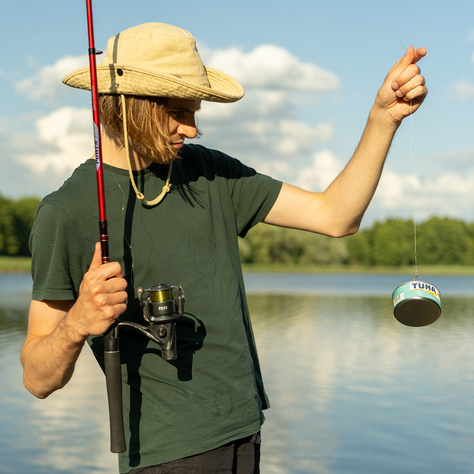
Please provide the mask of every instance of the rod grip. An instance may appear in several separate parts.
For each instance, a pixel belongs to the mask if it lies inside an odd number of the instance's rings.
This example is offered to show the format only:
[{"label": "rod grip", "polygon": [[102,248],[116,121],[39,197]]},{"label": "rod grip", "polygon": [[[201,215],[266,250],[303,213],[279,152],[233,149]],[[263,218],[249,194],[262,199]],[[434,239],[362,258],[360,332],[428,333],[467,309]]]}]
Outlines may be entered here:
[{"label": "rod grip", "polygon": [[120,354],[118,344],[118,338],[114,337],[115,328],[104,335],[104,360],[109,410],[111,452],[116,453],[126,452],[126,448],[123,419],[122,392],[122,384]]}]

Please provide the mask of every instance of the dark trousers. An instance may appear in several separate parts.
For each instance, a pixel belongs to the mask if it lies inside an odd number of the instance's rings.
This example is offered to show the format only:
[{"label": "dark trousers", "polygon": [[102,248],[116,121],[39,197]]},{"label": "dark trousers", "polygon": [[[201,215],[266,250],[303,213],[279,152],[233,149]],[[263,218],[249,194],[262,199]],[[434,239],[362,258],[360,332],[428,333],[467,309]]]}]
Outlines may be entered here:
[{"label": "dark trousers", "polygon": [[258,474],[259,472],[261,438],[259,432],[257,434],[231,442],[213,450],[197,455],[157,465],[132,470],[129,474]]}]

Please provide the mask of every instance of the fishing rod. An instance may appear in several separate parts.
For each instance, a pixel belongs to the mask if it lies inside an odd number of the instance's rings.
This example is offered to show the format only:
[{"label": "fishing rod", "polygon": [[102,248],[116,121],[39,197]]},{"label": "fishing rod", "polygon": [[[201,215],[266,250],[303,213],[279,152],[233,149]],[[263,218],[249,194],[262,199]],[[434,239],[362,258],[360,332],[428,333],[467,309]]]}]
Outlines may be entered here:
[{"label": "fishing rod", "polygon": [[[176,321],[184,314],[184,292],[181,286],[170,286],[163,283],[153,285],[150,289],[137,288],[138,298],[143,313],[143,317],[148,324],[142,325],[132,321],[117,321],[104,335],[104,364],[109,410],[111,449],[112,453],[121,453],[126,451],[123,416],[121,362],[120,357],[118,327],[131,328],[137,330],[160,346],[162,359],[166,361],[176,360],[177,356],[177,344]],[[100,240],[102,255],[102,265],[110,261],[108,239],[101,142],[97,74],[96,55],[103,53],[95,49],[91,0],[86,0],[89,44],[89,56],[94,135],[99,213],[99,222]]]},{"label": "fishing rod", "polygon": [[[118,328],[115,324],[104,336],[104,360],[109,412],[111,447],[112,453],[120,453],[126,451],[123,421],[121,364],[120,360]],[[89,48],[89,56],[94,135],[99,214],[99,222],[100,240],[102,255],[102,264],[109,262],[108,234],[106,212],[101,142],[98,97],[96,54],[102,53],[95,49],[92,10],[91,0],[86,0]]]}]

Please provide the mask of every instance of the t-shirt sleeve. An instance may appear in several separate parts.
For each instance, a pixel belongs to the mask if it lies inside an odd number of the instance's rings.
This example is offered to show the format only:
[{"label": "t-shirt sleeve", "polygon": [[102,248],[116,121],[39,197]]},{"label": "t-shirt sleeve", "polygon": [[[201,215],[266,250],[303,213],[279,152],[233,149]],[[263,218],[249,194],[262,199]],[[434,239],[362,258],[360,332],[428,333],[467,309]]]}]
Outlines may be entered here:
[{"label": "t-shirt sleeve", "polygon": [[86,263],[90,255],[84,255],[84,240],[81,232],[74,220],[73,216],[68,214],[61,206],[54,203],[43,201],[38,208],[30,238],[30,250],[33,256],[31,265],[33,280],[32,300],[75,300],[78,295],[79,286],[83,276]]},{"label": "t-shirt sleeve", "polygon": [[263,220],[270,211],[274,204],[280,192],[282,186],[282,182],[263,174],[257,172],[252,168],[245,165],[233,158],[230,158],[230,165],[233,169],[232,174],[237,177],[231,180],[231,191],[238,232],[239,237],[244,237],[251,228]]},{"label": "t-shirt sleeve", "polygon": [[210,193],[217,193],[217,198],[223,202],[223,207],[234,215],[237,234],[242,237],[255,225],[264,219],[273,206],[281,190],[282,182],[260,173],[235,158],[216,150],[197,145],[186,145],[184,155],[185,183],[202,180],[206,180],[214,185],[208,189]]}]

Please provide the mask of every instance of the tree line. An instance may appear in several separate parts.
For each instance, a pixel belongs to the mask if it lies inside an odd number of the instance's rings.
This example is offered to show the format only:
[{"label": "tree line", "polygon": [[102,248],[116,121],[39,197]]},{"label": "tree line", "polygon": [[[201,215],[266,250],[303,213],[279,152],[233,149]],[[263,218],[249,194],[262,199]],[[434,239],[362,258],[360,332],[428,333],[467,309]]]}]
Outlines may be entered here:
[{"label": "tree line", "polygon": [[474,223],[467,223],[461,220],[447,217],[432,217],[414,226],[413,220],[393,218],[375,222],[371,227],[361,230],[353,236],[336,239],[309,233],[259,224],[249,232],[247,237],[240,242],[243,263],[269,264],[274,263],[284,263],[326,266],[333,265],[386,266],[396,267],[415,264],[415,241],[418,262],[425,265],[474,265]]},{"label": "tree line", "polygon": [[[413,265],[415,258],[415,233],[418,263],[429,265],[474,265],[474,223],[467,223],[461,220],[447,217],[432,217],[416,225],[416,231],[412,220],[392,218],[375,222],[371,227],[361,230],[353,236],[337,239],[301,231],[260,224],[251,229],[246,237],[239,240],[242,262],[260,264],[284,264],[328,266],[332,265],[385,266],[398,266]],[[0,255],[19,256],[30,256],[28,241],[39,199],[33,197],[14,200],[0,196]]]},{"label": "tree line", "polygon": [[30,256],[28,242],[30,233],[34,220],[36,209],[39,203],[39,199],[32,197],[27,197],[16,200],[6,198],[0,195],[0,255],[15,256]]}]

